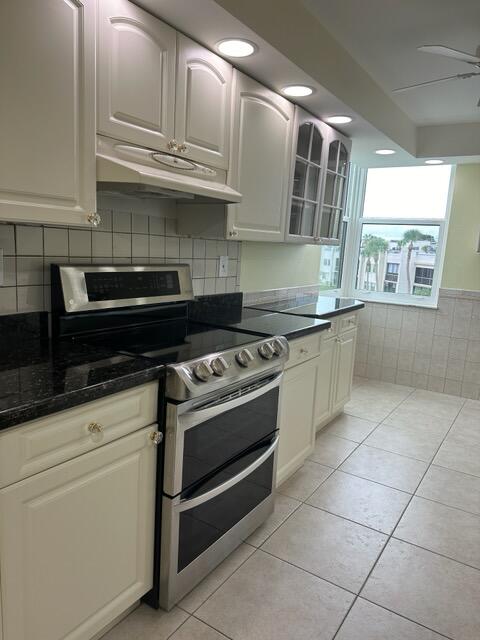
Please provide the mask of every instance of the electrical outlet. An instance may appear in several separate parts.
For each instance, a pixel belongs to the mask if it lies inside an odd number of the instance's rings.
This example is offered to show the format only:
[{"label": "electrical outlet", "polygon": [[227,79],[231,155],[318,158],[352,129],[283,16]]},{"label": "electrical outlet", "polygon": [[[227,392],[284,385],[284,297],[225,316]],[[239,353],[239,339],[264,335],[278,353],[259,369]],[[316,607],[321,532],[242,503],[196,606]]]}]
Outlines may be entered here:
[{"label": "electrical outlet", "polygon": [[219,257],[218,270],[218,277],[227,277],[228,273],[228,260],[229,260],[228,256],[221,256]]}]

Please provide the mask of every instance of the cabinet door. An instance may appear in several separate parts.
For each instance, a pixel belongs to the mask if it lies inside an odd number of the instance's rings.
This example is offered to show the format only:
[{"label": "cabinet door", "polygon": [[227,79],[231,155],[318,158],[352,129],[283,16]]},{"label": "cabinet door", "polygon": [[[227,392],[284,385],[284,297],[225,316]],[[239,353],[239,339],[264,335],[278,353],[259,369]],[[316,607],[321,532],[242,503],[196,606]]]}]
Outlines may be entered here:
[{"label": "cabinet door", "polygon": [[292,153],[292,161],[290,185],[290,194],[287,219],[286,240],[290,242],[305,243],[316,243],[320,239],[316,236],[320,211],[322,190],[328,146],[328,127],[324,124],[297,106],[295,111],[294,146]]},{"label": "cabinet door", "polygon": [[277,485],[285,480],[300,467],[313,450],[315,438],[313,422],[314,412],[314,399],[316,380],[316,358],[308,362],[289,369],[284,375],[280,405],[280,436],[277,469]]},{"label": "cabinet door", "polygon": [[178,34],[178,52],[175,117],[175,137],[178,142],[186,144],[186,151],[188,158],[216,167],[224,169],[228,168],[231,102],[232,66],[223,59],[183,35]]},{"label": "cabinet door", "polygon": [[317,365],[315,395],[315,410],[314,419],[315,427],[323,426],[330,416],[332,412],[332,385],[334,378],[334,373],[336,345],[335,338],[329,338],[322,341],[320,352],[320,356],[316,358]]},{"label": "cabinet door", "polygon": [[166,150],[168,142],[174,138],[174,113],[175,91],[176,31],[156,18],[126,0],[100,0],[99,5],[98,81],[98,129],[101,134],[157,150]]},{"label": "cabinet door", "polygon": [[95,0],[32,2],[28,0],[1,0],[0,7],[0,219],[41,223],[88,224],[87,215],[95,211],[96,200],[95,151]]},{"label": "cabinet door", "polygon": [[227,236],[231,239],[242,240],[272,241],[283,242],[285,233],[285,222],[290,170],[291,142],[294,109],[291,103],[245,75],[235,70],[233,96],[234,111],[232,127],[232,147],[230,162],[229,185],[242,193],[242,203],[228,206]]},{"label": "cabinet door", "polygon": [[328,144],[328,151],[326,163],[325,185],[324,190],[322,212],[320,217],[318,235],[322,241],[326,240],[332,243],[339,243],[343,229],[343,218],[345,206],[349,157],[351,145],[351,141],[333,129],[330,129]]},{"label": "cabinet door", "polygon": [[332,412],[338,412],[350,398],[352,383],[357,329],[355,329],[339,335],[336,339],[337,347],[336,365],[335,382],[333,392]]},{"label": "cabinet door", "polygon": [[10,640],[88,640],[149,590],[152,586],[155,474],[156,447],[149,438],[150,427],[20,482],[0,491],[0,553],[4,636]]}]

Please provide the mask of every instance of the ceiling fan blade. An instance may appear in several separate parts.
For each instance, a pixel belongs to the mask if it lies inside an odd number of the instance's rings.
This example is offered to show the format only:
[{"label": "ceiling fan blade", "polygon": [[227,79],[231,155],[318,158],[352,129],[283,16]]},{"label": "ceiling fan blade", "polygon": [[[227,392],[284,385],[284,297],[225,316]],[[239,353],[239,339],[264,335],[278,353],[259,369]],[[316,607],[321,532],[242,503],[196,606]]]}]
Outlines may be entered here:
[{"label": "ceiling fan blade", "polygon": [[433,80],[427,81],[406,86],[394,89],[393,92],[400,92],[408,90],[415,88],[444,82],[455,79],[463,78],[464,74],[458,74],[449,76]]},{"label": "ceiling fan blade", "polygon": [[441,45],[425,45],[417,47],[418,51],[435,54],[441,55],[468,63],[473,64],[480,64],[480,57],[467,53],[448,47]]}]

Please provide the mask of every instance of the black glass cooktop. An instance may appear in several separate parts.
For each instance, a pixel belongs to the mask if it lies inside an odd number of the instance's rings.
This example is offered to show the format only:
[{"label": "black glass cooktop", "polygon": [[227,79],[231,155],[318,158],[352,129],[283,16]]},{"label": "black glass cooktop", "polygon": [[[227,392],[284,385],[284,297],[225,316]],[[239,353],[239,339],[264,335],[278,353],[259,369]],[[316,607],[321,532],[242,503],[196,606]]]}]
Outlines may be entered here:
[{"label": "black glass cooktop", "polygon": [[258,336],[214,328],[181,319],[176,319],[124,330],[119,330],[111,332],[104,332],[87,337],[83,336],[76,339],[85,344],[98,345],[118,353],[151,359],[157,364],[173,364],[198,358],[213,353],[238,347],[262,338]]},{"label": "black glass cooktop", "polygon": [[233,306],[224,308],[210,309],[208,315],[200,316],[198,321],[213,326],[247,333],[260,337],[268,337],[280,334],[288,339],[299,337],[318,330],[327,329],[331,326],[328,321],[267,311],[244,307]]},{"label": "black glass cooktop", "polygon": [[264,311],[263,312],[267,311],[306,317],[317,318],[328,318],[343,313],[347,313],[361,308],[365,305],[360,301],[350,298],[338,298],[322,296],[309,296],[286,300],[282,300],[274,302],[252,305],[248,308]]}]

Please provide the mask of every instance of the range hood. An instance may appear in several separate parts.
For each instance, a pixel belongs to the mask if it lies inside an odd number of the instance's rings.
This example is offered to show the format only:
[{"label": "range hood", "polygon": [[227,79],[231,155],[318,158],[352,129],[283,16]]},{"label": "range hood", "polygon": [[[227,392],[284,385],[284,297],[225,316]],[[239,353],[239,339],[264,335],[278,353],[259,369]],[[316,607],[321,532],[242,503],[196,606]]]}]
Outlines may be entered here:
[{"label": "range hood", "polygon": [[241,194],[225,184],[227,176],[225,171],[209,167],[190,160],[186,157],[175,156],[115,140],[99,135],[97,139],[97,191],[111,195],[127,195],[145,198],[168,198],[191,203],[239,203],[242,198]]}]

